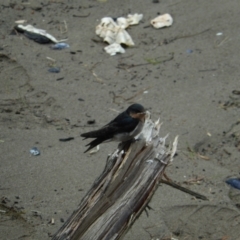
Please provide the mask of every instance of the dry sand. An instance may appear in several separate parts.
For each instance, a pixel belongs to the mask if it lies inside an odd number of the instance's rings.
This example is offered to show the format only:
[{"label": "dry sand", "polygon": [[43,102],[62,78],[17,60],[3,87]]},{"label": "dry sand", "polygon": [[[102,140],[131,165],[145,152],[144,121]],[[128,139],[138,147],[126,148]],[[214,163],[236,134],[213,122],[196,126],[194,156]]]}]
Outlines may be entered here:
[{"label": "dry sand", "polygon": [[[83,154],[86,142],[79,137],[80,133],[102,126],[133,102],[139,102],[151,111],[153,120],[160,116],[163,122],[162,135],[170,133],[169,141],[172,141],[175,135],[180,135],[178,153],[172,165],[168,167],[167,174],[174,180],[182,185],[207,196],[209,201],[196,200],[189,195],[165,185],[159,187],[149,205],[153,208],[148,217],[144,212],[124,238],[128,240],[165,239],[213,239],[240,240],[240,191],[231,189],[224,181],[227,176],[239,176],[240,172],[239,156],[240,146],[239,128],[240,112],[240,84],[239,77],[240,55],[239,49],[240,35],[240,0],[159,1],[157,4],[152,1],[57,1],[13,1],[1,0],[0,7],[0,146],[1,151],[0,168],[0,240],[29,239],[45,240],[50,238],[70,215],[104,168],[106,156],[116,148],[116,143],[102,145],[99,152],[94,155]],[[95,27],[103,16],[120,17],[134,12],[141,13],[145,16],[140,24],[132,27],[128,30],[135,43],[135,47],[127,49],[125,54],[112,57],[102,51],[105,45],[95,34]],[[68,37],[69,49],[57,51],[28,39],[23,34],[11,35],[15,20],[26,19],[28,23],[46,30],[60,40]],[[167,12],[173,16],[174,22],[171,27],[159,30],[153,29],[148,22],[160,13]],[[45,58],[50,57],[56,60],[55,66],[62,68],[60,73],[48,73],[50,61]],[[29,152],[31,147],[38,147],[41,152],[41,156],[31,156]],[[74,141],[60,142],[59,138],[73,137]],[[90,120],[96,120],[92,126],[86,123]],[[64,20],[68,26],[65,30]],[[114,94],[121,97],[113,98]]]}]

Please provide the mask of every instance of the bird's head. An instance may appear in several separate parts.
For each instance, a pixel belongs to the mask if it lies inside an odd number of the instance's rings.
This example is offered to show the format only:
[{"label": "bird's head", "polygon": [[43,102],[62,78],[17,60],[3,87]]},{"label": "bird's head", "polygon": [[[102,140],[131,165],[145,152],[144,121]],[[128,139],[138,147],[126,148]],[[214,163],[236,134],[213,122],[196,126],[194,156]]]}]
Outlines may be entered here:
[{"label": "bird's head", "polygon": [[136,118],[142,121],[146,120],[145,119],[146,111],[144,107],[140,104],[135,103],[128,107],[127,112],[132,118]]}]

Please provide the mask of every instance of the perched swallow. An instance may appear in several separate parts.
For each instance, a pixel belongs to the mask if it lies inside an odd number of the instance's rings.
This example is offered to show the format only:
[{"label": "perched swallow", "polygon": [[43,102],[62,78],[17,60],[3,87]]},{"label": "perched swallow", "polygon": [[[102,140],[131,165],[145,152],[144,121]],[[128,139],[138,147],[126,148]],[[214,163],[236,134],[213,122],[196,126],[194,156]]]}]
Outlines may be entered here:
[{"label": "perched swallow", "polygon": [[96,138],[88,144],[85,146],[89,146],[87,150],[84,152],[86,152],[98,145],[104,142],[115,141],[117,141],[124,142],[132,139],[142,131],[145,120],[146,112],[143,106],[139,104],[133,104],[127,108],[127,110],[118,115],[116,118],[98,130],[85,133],[81,134],[81,136],[85,138],[83,139],[90,138]]}]

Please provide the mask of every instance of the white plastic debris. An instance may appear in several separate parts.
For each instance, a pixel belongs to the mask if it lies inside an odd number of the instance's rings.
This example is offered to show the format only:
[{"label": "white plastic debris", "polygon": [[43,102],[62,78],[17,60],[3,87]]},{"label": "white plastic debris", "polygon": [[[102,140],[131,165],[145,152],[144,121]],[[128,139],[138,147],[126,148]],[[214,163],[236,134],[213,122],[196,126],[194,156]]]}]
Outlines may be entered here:
[{"label": "white plastic debris", "polygon": [[67,40],[68,39],[58,40],[54,37],[48,33],[47,34],[46,30],[35,28],[34,26],[30,25],[26,25],[26,26],[19,24],[18,26],[17,24],[16,30],[20,30],[23,31],[28,38],[32,39],[37,42],[42,43],[52,42],[57,43],[62,42]]},{"label": "white plastic debris", "polygon": [[98,144],[96,147],[89,152],[90,155],[94,154],[98,152],[100,148]]},{"label": "white plastic debris", "polygon": [[123,17],[118,17],[120,18],[117,18],[116,22],[119,27],[123,29],[125,29],[130,25],[128,19],[127,19]]},{"label": "white plastic debris", "polygon": [[152,159],[150,159],[145,162],[149,163],[153,163],[155,161]]},{"label": "white plastic debris", "polygon": [[135,45],[131,37],[127,31],[125,29],[130,25],[134,25],[138,24],[141,19],[143,18],[143,14],[136,14],[132,15],[128,15],[128,18],[120,17],[115,20],[117,21],[115,21],[110,17],[106,17],[102,18],[100,24],[96,26],[96,34],[102,38],[104,42],[106,42],[111,45],[105,48],[106,52],[110,54],[112,56],[117,54],[115,53],[124,53],[125,51],[121,45],[122,44],[128,46],[133,46]]},{"label": "white plastic debris", "polygon": [[129,46],[133,46],[135,45],[131,37],[126,30],[120,28],[116,34],[116,37],[115,42],[119,44],[123,44]]},{"label": "white plastic debris", "polygon": [[18,24],[23,24],[27,22],[27,20],[16,20],[15,23]]},{"label": "white plastic debris", "polygon": [[123,23],[123,18],[121,18],[119,22],[120,24],[119,26],[118,23],[118,19],[117,22],[114,22],[112,18],[108,17],[106,17],[102,19],[100,24],[96,27],[96,34],[100,36],[106,42],[110,44],[116,43],[128,45],[126,46],[132,46],[135,44],[134,43],[131,37],[127,32],[124,27],[125,27],[125,23]]},{"label": "white plastic debris", "polygon": [[143,14],[139,14],[135,13],[136,14],[129,14],[127,18],[121,17],[117,18],[116,23],[117,21],[118,26],[119,26],[125,29],[130,25],[135,25],[139,24],[139,23],[142,19],[143,18]]},{"label": "white plastic debris", "polygon": [[118,43],[114,43],[104,48],[106,52],[112,56],[116,55],[118,53],[125,53],[125,51],[123,47]]},{"label": "white plastic debris", "polygon": [[30,153],[34,156],[36,156],[40,155],[40,150],[36,147],[34,147],[30,149]]},{"label": "white plastic debris", "polygon": [[50,222],[51,225],[54,225],[55,223],[55,221],[53,217]]},{"label": "white plastic debris", "polygon": [[139,14],[135,13],[136,14],[131,15],[133,14],[129,14],[127,20],[130,26],[131,25],[135,25],[139,24],[139,23],[142,19],[143,18],[143,14]]},{"label": "white plastic debris", "polygon": [[109,43],[110,44],[114,42],[115,40],[114,41],[115,36],[114,32],[116,31],[117,25],[113,20],[113,19],[109,17],[105,17],[101,19],[101,23],[96,27],[96,34],[100,36],[104,41]]},{"label": "white plastic debris", "polygon": [[153,27],[159,29],[159,28],[168,27],[172,25],[173,23],[173,19],[170,14],[166,13],[168,14],[164,14],[157,17],[151,20],[151,23]]}]

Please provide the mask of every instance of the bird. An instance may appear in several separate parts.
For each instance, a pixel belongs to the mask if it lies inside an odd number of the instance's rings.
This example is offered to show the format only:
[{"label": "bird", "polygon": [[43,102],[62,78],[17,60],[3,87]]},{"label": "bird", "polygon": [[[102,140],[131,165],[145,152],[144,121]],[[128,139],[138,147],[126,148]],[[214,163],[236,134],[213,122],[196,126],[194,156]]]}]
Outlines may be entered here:
[{"label": "bird", "polygon": [[125,111],[121,113],[115,118],[107,124],[101,128],[97,130],[84,133],[80,136],[85,138],[83,140],[90,138],[96,138],[86,145],[88,148],[84,153],[88,152],[89,150],[102,143],[106,142],[115,141],[124,142],[128,141],[132,139],[136,136],[142,131],[144,125],[146,114],[146,110],[141,104],[135,103],[128,107]]}]

